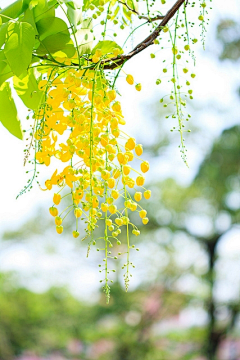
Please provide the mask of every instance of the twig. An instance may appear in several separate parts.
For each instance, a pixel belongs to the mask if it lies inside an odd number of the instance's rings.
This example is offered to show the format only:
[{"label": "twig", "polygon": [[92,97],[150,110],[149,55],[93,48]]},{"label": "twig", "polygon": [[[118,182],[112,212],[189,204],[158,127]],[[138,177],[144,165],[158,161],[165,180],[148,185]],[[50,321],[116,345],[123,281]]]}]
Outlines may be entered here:
[{"label": "twig", "polygon": [[[152,34],[151,34],[134,48],[131,52],[125,55],[123,55],[107,59],[102,60],[101,63],[103,65],[104,69],[107,69],[112,70],[123,64],[123,63],[142,51],[154,43],[154,41],[159,35],[162,30],[167,24],[185,1],[186,0],[177,0],[176,2],[164,17],[160,24],[155,29]],[[111,63],[109,65],[109,62],[113,62]]]},{"label": "twig", "polygon": [[136,10],[129,7],[128,4],[119,0],[118,1],[118,2],[124,5],[128,8],[128,10],[136,14],[137,16],[138,14],[139,19],[144,19],[151,23],[151,22],[163,19],[165,16],[160,15],[153,18],[149,18],[146,16],[140,15]]},{"label": "twig", "polygon": [[[163,18],[163,20],[161,16],[162,21],[161,22],[151,34],[134,48],[130,53],[124,55],[120,55],[107,59],[105,59],[101,60],[100,64],[104,70],[112,70],[117,68],[130,59],[154,43],[154,41],[159,35],[162,30],[172,18],[179,9],[183,3],[187,4],[188,0],[177,0],[176,2]],[[76,66],[79,67],[79,64],[72,63],[72,66]],[[42,58],[47,59],[46,55]],[[54,62],[58,63],[55,59]],[[38,54],[37,56],[41,58]],[[149,18],[146,19],[149,21]],[[91,61],[91,59],[87,60]],[[136,13],[135,9],[134,12]],[[150,20],[154,21],[153,19]],[[125,2],[124,5],[126,5]],[[132,8],[131,11],[133,11]]]}]

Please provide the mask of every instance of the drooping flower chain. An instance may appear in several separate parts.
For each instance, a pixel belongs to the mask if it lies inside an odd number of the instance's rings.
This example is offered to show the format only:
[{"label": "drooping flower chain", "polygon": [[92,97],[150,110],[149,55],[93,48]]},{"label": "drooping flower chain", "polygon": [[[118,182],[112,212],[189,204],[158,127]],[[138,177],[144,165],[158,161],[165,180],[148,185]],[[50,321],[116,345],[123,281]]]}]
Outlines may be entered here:
[{"label": "drooping flower chain", "polygon": [[[103,270],[105,274],[105,283],[104,287],[108,301],[110,293],[109,282],[108,258],[118,258],[112,255],[110,250],[115,242],[120,245],[118,237],[121,232],[121,227],[126,226],[126,246],[127,262],[123,265],[126,270],[124,277],[126,288],[128,290],[130,273],[129,269],[132,264],[129,257],[130,249],[135,247],[130,244],[129,231],[138,236],[141,231],[129,220],[129,211],[138,211],[143,224],[148,224],[147,213],[138,202],[142,199],[142,191],[145,198],[150,199],[151,192],[143,187],[145,180],[143,174],[149,170],[149,163],[140,159],[143,151],[142,145],[136,143],[135,139],[125,134],[119,127],[125,124],[121,110],[121,105],[116,99],[116,92],[108,87],[107,81],[103,77],[99,70],[91,71],[69,70],[62,75],[50,73],[48,80],[41,80],[38,87],[46,92],[46,104],[35,116],[37,124],[35,136],[38,150],[35,156],[37,162],[49,166],[52,156],[67,165],[62,171],[55,170],[51,177],[45,183],[46,189],[56,188],[53,198],[54,205],[49,209],[51,215],[55,217],[56,230],[60,235],[63,231],[64,220],[69,213],[73,211],[76,218],[76,224],[72,233],[75,238],[79,237],[78,222],[81,218],[87,223],[84,239],[90,235],[89,247],[97,241],[103,239],[105,247],[97,250],[104,250],[105,254]],[[57,208],[61,201],[63,188],[72,196],[69,204],[60,214]],[[98,239],[94,238],[93,233],[101,219],[105,221],[105,228],[103,236]],[[140,161],[140,171],[133,169],[130,162],[137,157]],[[136,191],[133,200],[129,192],[133,187]],[[118,208],[118,198],[123,199],[123,206]],[[65,141],[60,141],[62,134]]]}]

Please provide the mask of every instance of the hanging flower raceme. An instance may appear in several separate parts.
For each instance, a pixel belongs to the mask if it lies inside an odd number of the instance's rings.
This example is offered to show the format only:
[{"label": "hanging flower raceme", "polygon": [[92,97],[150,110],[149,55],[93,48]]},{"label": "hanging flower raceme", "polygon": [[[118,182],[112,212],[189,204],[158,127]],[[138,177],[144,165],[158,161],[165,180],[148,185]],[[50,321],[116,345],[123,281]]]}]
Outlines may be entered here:
[{"label": "hanging flower raceme", "polygon": [[[84,238],[90,237],[89,246],[104,242],[102,249],[105,254],[103,270],[105,274],[105,282],[104,289],[108,300],[110,291],[108,273],[108,258],[118,258],[112,255],[110,250],[115,243],[120,245],[119,235],[122,228],[126,227],[126,247],[127,261],[124,267],[126,271],[124,277],[127,290],[129,284],[130,270],[130,264],[129,251],[135,246],[130,244],[130,232],[136,236],[140,234],[137,226],[132,223],[129,217],[130,212],[138,212],[143,224],[148,224],[147,212],[140,206],[141,198],[150,199],[151,191],[144,188],[145,179],[143,175],[149,170],[149,163],[141,158],[143,151],[142,145],[136,143],[135,139],[125,134],[120,127],[126,124],[122,114],[120,102],[116,100],[116,91],[109,88],[107,81],[99,70],[75,71],[69,70],[62,75],[50,73],[47,81],[43,80],[39,82],[39,88],[46,91],[46,104],[34,116],[37,121],[35,137],[37,145],[37,151],[35,157],[37,162],[48,166],[53,158],[67,165],[60,172],[57,168],[45,183],[45,189],[50,190],[54,189],[53,204],[48,211],[55,218],[56,230],[59,235],[64,231],[64,220],[69,213],[73,212],[76,219],[72,234],[75,239],[80,235]],[[102,237],[96,239],[93,234],[100,221],[104,221],[104,233]],[[85,235],[78,232],[78,222],[83,220],[86,224]],[[63,191],[70,203],[64,208],[61,201]],[[132,162],[136,157],[140,162],[139,169],[133,169]],[[136,189],[134,197],[130,196],[129,189]]]}]

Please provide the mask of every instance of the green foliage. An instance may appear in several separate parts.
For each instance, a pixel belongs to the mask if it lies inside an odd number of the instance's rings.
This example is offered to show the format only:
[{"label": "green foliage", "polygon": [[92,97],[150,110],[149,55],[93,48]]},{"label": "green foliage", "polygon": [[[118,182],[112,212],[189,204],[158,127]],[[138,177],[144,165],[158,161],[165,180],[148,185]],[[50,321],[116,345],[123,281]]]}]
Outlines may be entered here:
[{"label": "green foliage", "polygon": [[6,23],[4,24],[2,24],[0,28],[0,48],[2,47],[5,42],[6,34],[8,26],[8,24]]},{"label": "green foliage", "polygon": [[77,41],[79,54],[80,56],[84,54],[90,54],[91,52],[92,47],[93,43],[93,35],[91,31],[92,29],[92,21],[89,17],[89,19],[86,19],[82,22],[81,29],[78,30],[75,35]]},{"label": "green foliage", "polygon": [[112,54],[114,49],[118,49],[119,50],[119,54],[122,54],[123,52],[122,48],[115,42],[114,41],[106,40],[105,41],[101,41],[93,48],[92,53],[93,54],[95,53],[97,49],[102,51],[102,55]]},{"label": "green foliage", "polygon": [[15,104],[11,95],[11,90],[9,84],[10,83],[4,83],[0,88],[0,120],[5,128],[13,135],[20,139],[23,139],[23,136],[21,127],[20,122],[17,115],[17,110]]},{"label": "green foliage", "polygon": [[[158,352],[154,342],[156,337],[146,335],[159,318],[156,311],[162,307],[156,297],[161,296],[163,306],[167,310],[163,317],[167,318],[171,313],[177,313],[185,301],[185,297],[178,293],[180,301],[176,302],[176,295],[168,290],[155,289],[153,295],[148,299],[155,304],[155,313],[148,307],[146,295],[140,288],[130,294],[127,298],[118,282],[112,288],[112,302],[107,308],[102,297],[98,303],[93,305],[82,303],[73,298],[64,288],[53,288],[42,294],[36,294],[23,288],[19,288],[12,281],[10,276],[4,276],[0,274],[0,286],[1,290],[0,305],[3,312],[0,323],[0,357],[9,360],[25,351],[32,351],[40,355],[50,355],[52,351],[58,351],[66,355],[70,359],[75,359],[79,357],[90,360],[96,351],[95,358],[109,360],[113,358],[119,360],[123,357],[127,360],[134,359],[139,360],[151,355],[153,360]],[[69,344],[74,341],[81,344],[80,348],[76,353],[69,348]],[[129,324],[124,320],[128,316],[138,317],[138,321]],[[170,307],[165,306],[167,302],[171,303]],[[101,351],[97,350],[101,343]],[[160,336],[157,341],[162,341]]]},{"label": "green foliage", "polygon": [[38,84],[35,77],[33,68],[27,74],[26,76],[23,76],[19,78],[15,76],[13,77],[13,81],[14,89],[25,105],[27,107],[34,110],[38,109],[42,101],[44,94],[43,92],[38,89]]},{"label": "green foliage", "polygon": [[34,17],[36,22],[44,18],[53,17],[55,17],[55,9],[58,5],[58,3],[54,0],[55,1],[39,0],[33,0],[34,2],[32,6],[33,7]]},{"label": "green foliage", "polygon": [[6,42],[4,50],[4,53],[7,59],[9,65],[12,71],[16,76],[20,76],[23,72],[27,70],[31,62],[32,58],[32,53],[35,40],[34,31],[33,27],[29,23],[21,22],[22,23],[16,22],[9,22],[6,35]]},{"label": "green foliage", "polygon": [[[220,42],[221,42],[222,46],[222,51],[220,57],[221,60],[228,59],[232,59],[230,60],[237,61],[240,57],[240,28],[239,23],[233,20],[229,19],[223,19],[219,24],[217,28],[217,37]],[[234,34],[234,36],[231,35]]]},{"label": "green foliage", "polygon": [[8,22],[10,17],[10,19],[15,19],[20,15],[21,15],[25,8],[26,2],[26,1],[21,0],[17,0],[1,11],[0,10],[0,15],[3,23]]},{"label": "green foliage", "polygon": [[49,17],[45,17],[37,22],[36,25],[39,35],[40,46],[36,48],[36,53],[40,55],[45,55],[46,53],[53,54],[59,51],[63,52],[70,57],[74,55],[75,51],[72,40],[70,38],[70,34],[67,26],[65,22],[59,18]]},{"label": "green foliage", "polygon": [[6,80],[10,78],[14,75],[10,67],[7,62],[6,56],[5,56],[4,52],[0,52],[0,85],[2,85]]},{"label": "green foliage", "polygon": [[73,0],[75,1],[70,0],[66,0],[64,1],[67,6],[67,14],[71,24],[73,25],[74,29],[77,29],[77,26],[81,24],[82,20],[82,12],[83,0]]}]

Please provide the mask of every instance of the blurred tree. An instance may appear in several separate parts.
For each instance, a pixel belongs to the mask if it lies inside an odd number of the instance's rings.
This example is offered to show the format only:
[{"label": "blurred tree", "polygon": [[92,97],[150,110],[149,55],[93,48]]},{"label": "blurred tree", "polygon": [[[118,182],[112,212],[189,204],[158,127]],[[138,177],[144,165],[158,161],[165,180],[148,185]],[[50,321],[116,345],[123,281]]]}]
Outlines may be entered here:
[{"label": "blurred tree", "polygon": [[234,61],[238,60],[240,56],[240,24],[235,21],[231,19],[224,19],[218,24],[217,31],[217,38],[222,44],[222,51],[220,55],[220,59],[222,60],[226,59],[230,59]]},{"label": "blurred tree", "polygon": [[[240,222],[239,183],[240,127],[236,126],[224,131],[201,166],[192,184],[188,187],[184,188],[171,179],[152,185],[154,196],[148,208],[150,222],[147,228],[143,228],[140,238],[143,253],[139,267],[144,266],[145,278],[136,290],[126,294],[117,280],[113,286],[110,306],[106,306],[103,296],[96,305],[85,305],[76,301],[65,289],[52,289],[44,294],[35,294],[25,289],[12,286],[6,288],[6,279],[2,278],[0,305],[3,315],[0,320],[0,358],[8,360],[28,349],[40,354],[48,354],[59,351],[68,358],[87,360],[94,359],[144,360],[177,359],[195,359],[199,354],[204,354],[208,360],[216,359],[220,343],[234,329],[239,311],[239,299],[222,303],[214,294],[217,283],[217,266],[218,260],[217,249],[222,237]],[[207,327],[203,325],[186,329],[178,327],[178,315],[190,305],[195,309],[204,308],[208,316]],[[18,230],[4,235],[5,240],[31,238],[30,227],[41,223],[39,217]],[[183,285],[187,277],[192,277],[197,285],[185,290]],[[221,322],[219,313],[223,307],[229,314],[227,321]],[[209,260],[205,266],[198,263],[203,254]]]},{"label": "blurred tree", "polygon": [[[211,152],[206,158],[200,168],[198,173],[190,187],[186,188],[181,187],[171,179],[166,180],[163,184],[156,185],[161,189],[158,197],[156,196],[149,207],[148,212],[150,216],[150,223],[151,231],[156,231],[159,227],[165,221],[164,216],[169,218],[167,226],[174,233],[181,231],[196,240],[201,244],[207,255],[208,259],[208,269],[203,278],[208,286],[208,294],[205,299],[205,304],[208,314],[208,327],[204,344],[204,351],[209,360],[215,359],[217,350],[221,341],[234,326],[240,309],[239,300],[225,304],[219,303],[214,297],[214,292],[216,284],[216,277],[217,247],[223,236],[233,228],[236,224],[240,224],[240,205],[239,194],[240,188],[239,169],[240,161],[239,157],[240,153],[240,127],[236,126],[232,128],[225,130],[220,138],[214,145]],[[223,326],[218,323],[217,318],[217,311],[223,305],[227,308],[230,315],[228,323]],[[202,228],[201,234],[198,234],[200,225]]]}]

